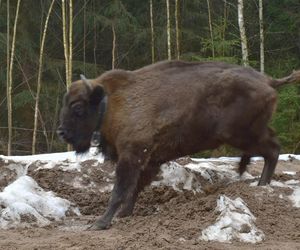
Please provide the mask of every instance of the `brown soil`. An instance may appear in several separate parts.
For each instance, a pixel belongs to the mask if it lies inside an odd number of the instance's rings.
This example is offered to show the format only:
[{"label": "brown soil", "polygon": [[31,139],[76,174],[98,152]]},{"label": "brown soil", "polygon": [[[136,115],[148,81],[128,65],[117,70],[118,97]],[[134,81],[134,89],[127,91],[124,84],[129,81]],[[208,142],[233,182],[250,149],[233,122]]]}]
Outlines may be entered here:
[{"label": "brown soil", "polygon": [[[300,249],[300,208],[293,207],[287,196],[291,194],[291,190],[287,188],[273,187],[253,187],[249,185],[252,180],[243,180],[235,182],[225,181],[212,185],[207,182],[201,181],[204,192],[195,194],[191,191],[178,192],[169,187],[149,187],[140,195],[132,217],[114,220],[112,228],[104,231],[86,231],[87,227],[105,210],[109,197],[109,191],[103,189],[113,182],[114,167],[107,163],[103,164],[90,160],[82,163],[82,170],[64,171],[57,166],[52,169],[39,169],[42,163],[31,164],[28,169],[28,175],[32,176],[43,189],[54,191],[58,196],[68,199],[79,207],[82,216],[67,216],[65,220],[60,222],[54,222],[49,226],[42,228],[35,227],[23,229],[0,230],[0,249],[121,249],[274,249]],[[215,211],[216,201],[222,193],[231,198],[241,197],[247,204],[250,210],[257,217],[256,226],[265,233],[266,238],[262,243],[251,244],[235,241],[231,243],[207,242],[198,240],[202,230],[214,223],[218,215]],[[279,162],[274,179],[284,181],[300,177],[300,161]],[[6,163],[0,160],[0,186],[1,190],[16,177],[16,172],[6,167],[13,162]],[[249,167],[249,171],[253,174],[260,174],[263,162],[258,162]],[[296,176],[285,174],[281,171],[298,171]],[[181,159],[180,163],[189,163],[191,159]],[[22,218],[29,221],[33,218]],[[283,198],[278,198],[281,193]]]}]

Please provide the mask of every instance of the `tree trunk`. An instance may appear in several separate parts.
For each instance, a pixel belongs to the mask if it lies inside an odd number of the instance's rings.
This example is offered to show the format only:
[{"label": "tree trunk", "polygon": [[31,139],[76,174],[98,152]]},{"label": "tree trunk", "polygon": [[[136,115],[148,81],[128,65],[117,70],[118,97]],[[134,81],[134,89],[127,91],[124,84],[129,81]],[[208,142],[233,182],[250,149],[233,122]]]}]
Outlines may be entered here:
[{"label": "tree trunk", "polygon": [[16,33],[17,24],[19,13],[19,9],[21,0],[18,0],[17,5],[16,13],[14,23],[13,35],[12,39],[11,52],[10,59],[9,74],[8,93],[7,97],[8,115],[8,150],[7,154],[10,155],[11,155],[12,130],[12,79],[13,65],[15,49]]},{"label": "tree trunk", "polygon": [[[71,73],[72,67],[72,62],[69,60],[72,60],[72,21],[72,1],[70,0],[69,5],[69,32],[67,30],[66,22],[67,24],[66,15],[66,9],[65,0],[62,0],[62,6],[63,36],[64,53],[65,59],[66,81],[66,86],[67,90],[68,88],[71,83],[71,79],[72,71]],[[68,144],[67,149],[69,151],[71,150],[71,146],[69,145]]]},{"label": "tree trunk", "polygon": [[10,85],[9,75],[10,69],[9,71],[10,63],[10,12],[9,8],[10,8],[9,0],[7,0],[7,73],[7,77],[6,82],[7,80],[6,86],[7,84],[7,99],[8,117],[8,142],[7,155],[11,155],[11,141],[12,127],[11,120],[12,122],[11,113],[11,92],[10,94],[11,88],[9,87]]},{"label": "tree trunk", "polygon": [[64,50],[65,62],[66,80],[66,87],[68,87],[70,81],[69,80],[69,65],[68,44],[67,38],[66,21],[66,15],[65,0],[62,0],[62,13],[63,37],[63,42]]},{"label": "tree trunk", "polygon": [[263,74],[264,70],[264,36],[263,19],[263,0],[259,0],[259,15],[260,33],[260,70]]},{"label": "tree trunk", "polygon": [[55,134],[56,136],[56,129],[58,118],[59,112],[60,94],[59,96],[60,88],[58,88],[58,91],[56,101],[54,117],[52,125],[51,134],[51,138],[49,146],[49,152],[52,152],[53,145]]},{"label": "tree trunk", "polygon": [[[95,15],[93,15],[93,30],[94,28],[93,36],[94,44],[93,51],[94,67],[94,72],[96,76],[97,73],[97,58],[96,54],[97,50],[97,25]],[[93,2],[93,13],[97,13],[96,12],[95,0]]]},{"label": "tree trunk", "polygon": [[115,59],[116,61],[115,56],[116,44],[116,40],[115,25],[113,21],[112,26],[112,32],[113,36],[112,47],[112,69],[116,68],[115,67]]},{"label": "tree trunk", "polygon": [[245,28],[244,21],[243,9],[244,7],[243,0],[238,0],[238,21],[240,32],[241,39],[242,55],[243,66],[247,66],[249,65],[248,52],[247,41]]},{"label": "tree trunk", "polygon": [[180,4],[180,0],[175,0],[175,19],[176,35],[176,57],[179,61],[180,57],[180,37],[179,33],[180,35],[179,24],[179,17],[180,19],[179,14]]},{"label": "tree trunk", "polygon": [[43,32],[40,49],[39,63],[38,74],[37,85],[37,89],[35,101],[35,105],[34,122],[34,126],[32,144],[32,154],[35,154],[36,152],[36,141],[38,122],[39,104],[41,85],[41,79],[43,62],[43,58],[44,46],[48,24],[49,19],[55,0],[52,0],[52,1],[49,8],[45,22]]},{"label": "tree trunk", "polygon": [[171,38],[170,21],[170,13],[169,0],[166,0],[167,16],[167,44],[168,56],[168,60],[171,60]]},{"label": "tree trunk", "polygon": [[152,63],[156,62],[155,61],[155,57],[154,40],[154,31],[153,14],[153,0],[150,0],[150,19],[151,35],[151,53]]},{"label": "tree trunk", "polygon": [[214,46],[213,29],[212,24],[211,15],[210,0],[207,0],[208,11],[208,15],[209,27],[210,31],[211,45],[212,56],[214,59],[215,55]]},{"label": "tree trunk", "polygon": [[222,36],[222,56],[225,57],[225,45],[224,47],[225,41],[226,32],[227,24],[228,15],[227,6],[227,0],[224,0],[224,15],[223,13],[224,17],[223,25]]},{"label": "tree trunk", "polygon": [[83,28],[83,34],[84,32],[83,41],[83,59],[84,69],[83,71],[85,76],[86,72],[86,0],[84,0],[84,7],[83,11],[84,13]]},{"label": "tree trunk", "polygon": [[72,81],[72,64],[73,46],[73,4],[73,0],[69,0],[69,62],[68,60],[69,68],[68,72],[69,74],[69,81],[67,85],[67,87],[69,87]]}]

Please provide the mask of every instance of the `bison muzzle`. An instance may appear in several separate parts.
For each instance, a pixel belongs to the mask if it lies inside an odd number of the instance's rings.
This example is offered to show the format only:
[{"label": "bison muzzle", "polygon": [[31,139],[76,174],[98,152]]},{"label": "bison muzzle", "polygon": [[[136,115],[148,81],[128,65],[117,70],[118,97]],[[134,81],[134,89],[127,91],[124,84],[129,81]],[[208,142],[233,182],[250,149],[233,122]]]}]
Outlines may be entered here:
[{"label": "bison muzzle", "polygon": [[126,216],[131,215],[139,192],[149,183],[158,172],[162,163],[184,156],[196,153],[202,150],[214,149],[223,144],[227,144],[239,149],[243,152],[239,166],[240,175],[244,172],[252,156],[257,155],[263,156],[265,162],[259,185],[269,184],[277,163],[280,147],[273,131],[267,126],[276,107],[277,94],[275,88],[288,83],[293,83],[300,80],[300,72],[296,71],[289,76],[281,79],[273,79],[248,67],[244,67],[218,62],[199,62],[195,63],[179,61],[164,61],[134,71],[116,70],[108,71],[97,78],[88,80],[84,78],[71,84],[69,89],[64,98],[58,133],[66,142],[72,144],[77,153],[83,153],[89,149],[92,136],[94,131],[100,131],[104,154],[109,155],[110,159],[116,163],[116,172],[115,183],[107,209],[103,216],[93,224],[92,229],[105,229],[110,227],[112,219],[117,211],[119,216]]}]

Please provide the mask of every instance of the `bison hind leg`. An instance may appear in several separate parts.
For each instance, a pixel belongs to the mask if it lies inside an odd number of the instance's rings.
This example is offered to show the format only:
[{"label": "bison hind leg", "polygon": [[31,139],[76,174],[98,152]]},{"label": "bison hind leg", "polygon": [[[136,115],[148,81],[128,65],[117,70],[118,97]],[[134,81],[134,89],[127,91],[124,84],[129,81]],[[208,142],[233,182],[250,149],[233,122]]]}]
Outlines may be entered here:
[{"label": "bison hind leg", "polygon": [[280,150],[280,146],[278,142],[276,137],[270,133],[270,138],[263,143],[262,145],[263,149],[261,154],[264,158],[264,162],[265,160],[263,171],[260,179],[258,185],[261,186],[265,185],[270,183],[271,179],[276,167],[279,155]]},{"label": "bison hind leg", "polygon": [[250,162],[251,156],[252,155],[247,154],[243,154],[239,163],[239,165],[238,172],[241,177],[246,170],[247,168],[247,166]]},{"label": "bison hind leg", "polygon": [[274,131],[268,128],[256,139],[252,144],[247,147],[246,153],[242,154],[241,160],[239,164],[239,171],[240,175],[244,173],[250,161],[251,155],[261,155],[264,159],[264,165],[262,174],[258,184],[260,186],[269,184],[271,180],[273,174],[275,170],[279,155],[280,150],[280,146],[276,137]]}]

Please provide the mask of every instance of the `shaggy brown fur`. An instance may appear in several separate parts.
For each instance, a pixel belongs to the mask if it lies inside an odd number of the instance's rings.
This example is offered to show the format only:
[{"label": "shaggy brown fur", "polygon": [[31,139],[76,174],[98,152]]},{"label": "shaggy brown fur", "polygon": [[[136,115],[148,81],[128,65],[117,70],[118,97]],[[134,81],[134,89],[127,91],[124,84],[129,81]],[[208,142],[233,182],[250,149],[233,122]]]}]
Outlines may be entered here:
[{"label": "shaggy brown fur", "polygon": [[108,99],[107,107],[101,126],[101,133],[107,144],[107,150],[116,163],[116,179],[110,202],[104,215],[94,223],[93,228],[98,229],[108,228],[115,213],[119,209],[119,216],[126,216],[131,214],[138,194],[152,179],[157,174],[162,163],[180,157],[208,149],[213,149],[222,144],[228,144],[239,149],[244,152],[240,164],[240,175],[244,172],[252,155],[260,155],[264,157],[265,164],[259,185],[264,185],[270,182],[273,173],[277,162],[280,148],[274,133],[267,125],[275,109],[277,96],[275,87],[300,80],[299,70],[288,77],[276,80],[258,72],[253,69],[219,62],[203,62],[191,63],[180,61],[167,61],[154,64],[134,71],[116,70],[109,71],[85,85],[81,80],[73,83],[65,97],[64,105],[61,112],[61,125],[58,132],[67,142],[72,144],[77,152],[85,152],[90,146],[90,141],[92,134],[97,127],[99,104],[105,94]]}]

